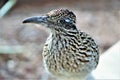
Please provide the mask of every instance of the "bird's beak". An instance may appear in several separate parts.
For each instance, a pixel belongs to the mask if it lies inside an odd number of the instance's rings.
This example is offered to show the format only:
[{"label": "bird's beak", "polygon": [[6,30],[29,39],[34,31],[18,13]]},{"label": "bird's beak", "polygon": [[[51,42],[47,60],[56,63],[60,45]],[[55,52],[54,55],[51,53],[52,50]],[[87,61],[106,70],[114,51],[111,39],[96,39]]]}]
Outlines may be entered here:
[{"label": "bird's beak", "polygon": [[47,16],[40,16],[38,17],[34,17],[28,18],[24,20],[23,19],[23,23],[37,23],[38,24],[43,23],[47,23]]}]

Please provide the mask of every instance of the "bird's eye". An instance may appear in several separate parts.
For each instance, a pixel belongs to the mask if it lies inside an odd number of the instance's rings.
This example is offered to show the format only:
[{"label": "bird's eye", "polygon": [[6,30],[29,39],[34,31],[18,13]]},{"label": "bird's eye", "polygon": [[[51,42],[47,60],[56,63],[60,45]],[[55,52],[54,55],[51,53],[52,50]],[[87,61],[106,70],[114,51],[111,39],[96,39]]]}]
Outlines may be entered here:
[{"label": "bird's eye", "polygon": [[69,23],[70,21],[70,19],[65,19],[65,22]]},{"label": "bird's eye", "polygon": [[71,22],[70,19],[61,19],[60,22],[63,23],[70,23]]}]

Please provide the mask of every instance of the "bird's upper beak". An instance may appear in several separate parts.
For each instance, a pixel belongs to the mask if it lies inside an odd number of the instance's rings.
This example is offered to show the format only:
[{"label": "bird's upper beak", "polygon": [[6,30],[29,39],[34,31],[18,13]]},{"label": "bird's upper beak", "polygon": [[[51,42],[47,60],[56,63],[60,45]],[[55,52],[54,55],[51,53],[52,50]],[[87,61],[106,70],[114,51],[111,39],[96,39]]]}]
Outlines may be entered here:
[{"label": "bird's upper beak", "polygon": [[28,18],[24,20],[23,19],[23,23],[37,23],[38,24],[43,23],[47,23],[47,16],[40,16],[38,17],[34,17]]}]

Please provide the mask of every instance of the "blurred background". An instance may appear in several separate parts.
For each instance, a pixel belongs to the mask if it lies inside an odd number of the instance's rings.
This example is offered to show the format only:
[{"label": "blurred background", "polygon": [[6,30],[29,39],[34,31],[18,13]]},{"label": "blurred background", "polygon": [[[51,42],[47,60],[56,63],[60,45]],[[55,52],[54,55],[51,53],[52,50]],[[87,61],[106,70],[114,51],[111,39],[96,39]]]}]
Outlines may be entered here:
[{"label": "blurred background", "polygon": [[[120,0],[0,0],[0,80],[32,80],[46,80],[44,79],[47,74],[44,69],[42,61],[42,57],[41,55],[45,41],[49,34],[48,33],[46,29],[42,26],[41,26],[30,24],[23,25],[22,22],[25,18],[33,16],[37,16],[42,15],[50,11],[51,10],[61,8],[67,8],[71,10],[76,14],[77,18],[77,27],[81,30],[86,32],[92,36],[96,41],[98,44],[100,48],[100,52],[101,54],[117,42],[120,38]],[[55,79],[50,76],[49,75],[49,80],[53,80]]]}]

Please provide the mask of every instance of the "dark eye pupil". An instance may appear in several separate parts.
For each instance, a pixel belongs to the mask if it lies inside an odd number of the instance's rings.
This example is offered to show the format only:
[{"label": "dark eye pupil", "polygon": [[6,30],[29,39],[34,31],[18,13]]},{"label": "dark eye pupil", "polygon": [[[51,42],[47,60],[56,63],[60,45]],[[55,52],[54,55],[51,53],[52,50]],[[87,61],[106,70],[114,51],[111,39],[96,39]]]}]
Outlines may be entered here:
[{"label": "dark eye pupil", "polygon": [[69,19],[62,19],[60,20],[59,21],[61,25],[62,23],[62,27],[63,26],[67,29],[72,29],[70,28],[75,29],[76,29],[76,26],[74,24],[73,25]]},{"label": "dark eye pupil", "polygon": [[65,23],[65,20],[63,19],[59,21],[61,22],[59,23]]}]

